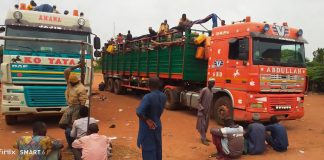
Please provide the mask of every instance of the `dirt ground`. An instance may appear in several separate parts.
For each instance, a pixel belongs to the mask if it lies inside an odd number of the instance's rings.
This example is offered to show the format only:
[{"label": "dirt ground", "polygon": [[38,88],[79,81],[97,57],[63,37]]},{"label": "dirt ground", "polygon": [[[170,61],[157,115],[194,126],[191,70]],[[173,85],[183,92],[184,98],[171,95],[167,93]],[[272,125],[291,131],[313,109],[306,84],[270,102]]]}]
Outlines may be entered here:
[{"label": "dirt ground", "polygon": [[[143,95],[130,94],[126,95],[115,95],[107,92],[97,92],[98,84],[103,80],[101,74],[96,74],[95,78],[94,89],[98,94],[93,96],[91,115],[99,120],[100,133],[112,137],[118,137],[113,142],[113,160],[130,159],[132,160],[141,159],[141,152],[136,146],[137,133],[138,129],[138,119],[135,114],[135,110],[139,103]],[[268,148],[265,154],[258,156],[244,156],[240,159],[250,159],[255,160],[259,159],[266,160],[274,159],[278,160],[321,159],[324,154],[324,95],[308,95],[305,99],[305,114],[304,118],[298,120],[282,122],[287,128],[289,139],[289,148],[287,152],[283,153],[278,153]],[[165,110],[162,116],[163,130],[163,160],[207,160],[209,154],[215,152],[215,148],[213,145],[205,146],[200,143],[199,136],[195,129],[196,119],[196,110],[185,110],[171,111]],[[5,155],[1,150],[8,149],[15,150],[11,147],[19,136],[32,134],[31,125],[34,121],[39,120],[45,121],[48,126],[48,135],[61,140],[66,144],[63,131],[56,126],[60,117],[28,117],[20,119],[19,124],[12,126],[6,126],[3,115],[0,118],[0,160],[5,159],[14,159],[16,155]],[[73,156],[63,149],[63,159],[69,160]],[[209,127],[219,127],[212,119]],[[100,100],[100,97],[108,97],[104,100]],[[108,128],[114,124],[116,128]],[[209,134],[207,138],[212,138]]]}]

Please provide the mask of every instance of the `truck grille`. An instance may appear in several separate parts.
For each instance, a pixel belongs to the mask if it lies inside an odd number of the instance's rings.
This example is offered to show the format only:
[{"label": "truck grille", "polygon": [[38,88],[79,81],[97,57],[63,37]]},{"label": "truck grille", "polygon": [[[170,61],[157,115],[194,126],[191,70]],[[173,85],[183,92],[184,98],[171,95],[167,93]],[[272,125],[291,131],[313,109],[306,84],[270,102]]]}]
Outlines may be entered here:
[{"label": "truck grille", "polygon": [[26,86],[24,87],[24,91],[26,102],[28,107],[58,107],[67,106],[65,97],[65,93],[66,87],[64,86]]},{"label": "truck grille", "polygon": [[[59,84],[65,84],[64,71],[68,66],[48,65],[30,65],[25,64],[23,65],[11,64],[11,72],[12,81],[15,83],[21,83],[32,84],[36,83],[39,84],[48,84],[52,83]],[[80,71],[81,70],[77,69],[73,72],[79,73]]]},{"label": "truck grille", "polygon": [[296,100],[297,101],[295,97],[270,97],[269,100],[270,109],[273,111],[290,111],[292,107],[296,104]]},{"label": "truck grille", "polygon": [[273,74],[269,77],[271,77],[271,80],[297,80],[297,77],[299,76],[295,75],[287,75],[277,74]]},{"label": "truck grille", "polygon": [[304,85],[305,81],[303,77],[299,75],[294,75],[274,74],[261,74],[260,77],[260,91],[263,92],[302,92],[303,90]]}]

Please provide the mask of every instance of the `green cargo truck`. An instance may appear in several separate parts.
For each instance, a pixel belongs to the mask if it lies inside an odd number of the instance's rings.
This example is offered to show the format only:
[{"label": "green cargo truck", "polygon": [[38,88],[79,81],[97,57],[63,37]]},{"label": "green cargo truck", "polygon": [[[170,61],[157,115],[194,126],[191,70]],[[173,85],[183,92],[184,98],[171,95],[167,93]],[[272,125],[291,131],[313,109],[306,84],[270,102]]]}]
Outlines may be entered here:
[{"label": "green cargo truck", "polygon": [[180,93],[176,90],[194,90],[198,91],[205,85],[207,74],[207,61],[195,58],[197,46],[193,42],[193,40],[198,34],[206,31],[193,30],[185,32],[185,34],[177,32],[166,35],[153,38],[146,37],[129,42],[114,52],[116,53],[110,53],[104,52],[103,56],[102,73],[103,71],[106,89],[117,94],[124,94],[127,88],[135,90],[148,90],[147,82],[149,77],[156,76],[160,78],[163,82],[166,94],[174,96],[168,102],[167,108],[174,109],[180,100]]}]

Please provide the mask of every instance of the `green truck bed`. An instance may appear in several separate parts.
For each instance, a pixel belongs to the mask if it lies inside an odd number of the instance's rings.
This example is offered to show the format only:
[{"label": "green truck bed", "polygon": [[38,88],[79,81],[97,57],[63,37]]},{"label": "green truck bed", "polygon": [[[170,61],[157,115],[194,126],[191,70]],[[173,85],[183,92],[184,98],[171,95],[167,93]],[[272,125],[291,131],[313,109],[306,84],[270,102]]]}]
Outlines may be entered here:
[{"label": "green truck bed", "polygon": [[[154,49],[132,49],[131,51],[123,52],[117,52],[113,54],[104,54],[102,64],[103,74],[110,76],[118,75],[121,76],[137,76],[144,77],[157,76],[161,78],[173,79],[189,81],[196,81],[201,82],[206,81],[207,68],[208,62],[205,60],[199,60],[195,58],[196,51],[197,47],[193,43],[194,34],[186,34],[185,42],[180,45],[174,45],[166,47],[161,47]],[[145,45],[149,46],[151,44],[147,43]]]}]

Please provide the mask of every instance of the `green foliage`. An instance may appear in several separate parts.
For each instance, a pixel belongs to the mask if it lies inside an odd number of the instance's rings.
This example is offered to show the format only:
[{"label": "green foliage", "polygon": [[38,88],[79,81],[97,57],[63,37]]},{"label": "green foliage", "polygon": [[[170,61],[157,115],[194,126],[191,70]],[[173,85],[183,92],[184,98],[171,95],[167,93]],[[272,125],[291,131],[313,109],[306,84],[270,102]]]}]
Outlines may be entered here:
[{"label": "green foliage", "polygon": [[95,72],[101,72],[102,70],[102,58],[100,58],[94,61],[95,67],[94,68]]},{"label": "green foliage", "polygon": [[317,50],[313,52],[313,55],[314,57],[312,62],[307,61],[309,62],[305,63],[307,64],[307,70],[310,82],[310,87],[311,85],[312,90],[317,91],[324,91],[324,48],[318,48]]},{"label": "green foliage", "polygon": [[318,48],[317,50],[313,52],[314,59],[312,60],[317,63],[324,64],[324,48]]}]

